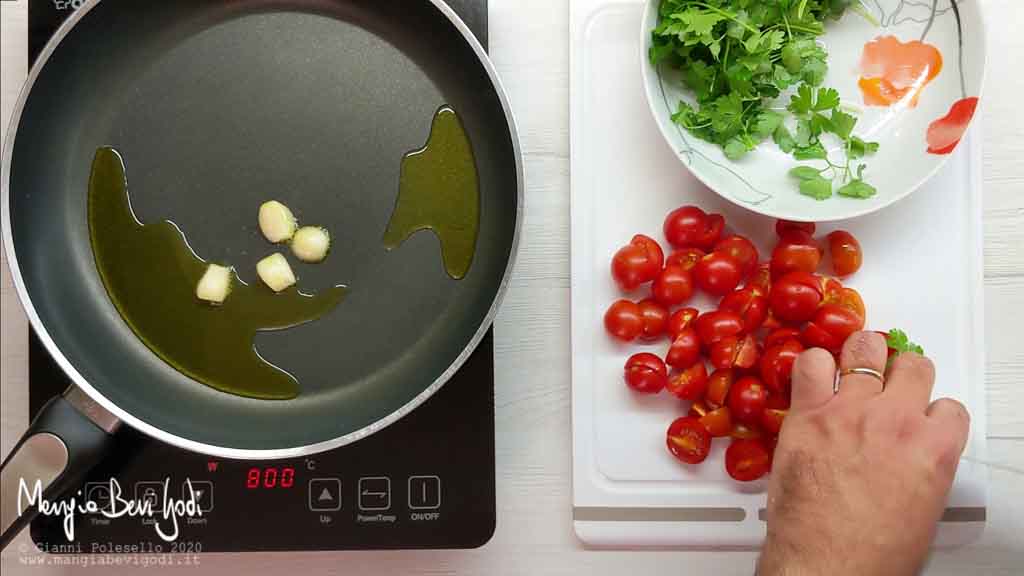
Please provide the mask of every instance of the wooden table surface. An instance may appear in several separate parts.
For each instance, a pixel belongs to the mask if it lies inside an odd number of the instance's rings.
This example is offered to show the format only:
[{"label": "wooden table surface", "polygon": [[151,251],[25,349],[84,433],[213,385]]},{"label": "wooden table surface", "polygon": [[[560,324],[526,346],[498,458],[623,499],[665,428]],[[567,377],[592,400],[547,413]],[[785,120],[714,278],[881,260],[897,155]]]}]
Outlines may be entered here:
[{"label": "wooden table surface", "polygon": [[[574,537],[571,519],[571,471],[569,317],[568,0],[490,0],[491,54],[508,91],[520,127],[527,181],[525,222],[522,247],[508,296],[496,322],[498,529],[492,541],[480,550],[461,552],[250,554],[212,554],[199,557],[199,565],[179,568],[187,573],[311,573],[395,575],[488,574],[589,574],[595,576],[629,574],[683,574],[750,575],[756,555],[752,552],[689,551],[603,552],[585,550]],[[992,469],[988,527],[982,539],[971,546],[934,554],[927,575],[1020,575],[1024,570],[1024,351],[1019,330],[1024,324],[1024,116],[1021,112],[1024,50],[1024,3],[1019,0],[983,0],[989,35],[989,73],[981,104],[984,156],[985,292],[989,455]],[[2,267],[2,357],[2,452],[5,456],[27,424],[27,325],[5,261]],[[0,123],[5,129],[26,73],[26,0],[0,1],[2,72]],[[75,568],[50,565],[28,567],[21,549],[30,544],[23,534],[3,556],[4,574],[138,573],[138,566]]]}]

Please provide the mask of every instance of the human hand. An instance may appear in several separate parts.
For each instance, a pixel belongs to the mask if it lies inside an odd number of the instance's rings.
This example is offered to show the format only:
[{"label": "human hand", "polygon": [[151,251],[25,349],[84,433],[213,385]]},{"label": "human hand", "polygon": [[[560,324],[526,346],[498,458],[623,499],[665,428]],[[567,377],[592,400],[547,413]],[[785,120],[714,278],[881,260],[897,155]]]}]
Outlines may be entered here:
[{"label": "human hand", "polygon": [[918,573],[925,560],[968,437],[969,416],[963,405],[946,397],[929,404],[935,376],[932,361],[913,353],[900,354],[886,371],[887,348],[884,339],[874,332],[859,332],[848,339],[841,352],[840,369],[869,368],[885,375],[885,385],[871,374],[848,374],[841,376],[838,393],[832,393],[836,367],[832,355],[821,349],[806,350],[795,362],[792,380],[792,404],[778,440],[768,494],[767,536],[758,568],[758,576],[882,576],[908,576]]}]

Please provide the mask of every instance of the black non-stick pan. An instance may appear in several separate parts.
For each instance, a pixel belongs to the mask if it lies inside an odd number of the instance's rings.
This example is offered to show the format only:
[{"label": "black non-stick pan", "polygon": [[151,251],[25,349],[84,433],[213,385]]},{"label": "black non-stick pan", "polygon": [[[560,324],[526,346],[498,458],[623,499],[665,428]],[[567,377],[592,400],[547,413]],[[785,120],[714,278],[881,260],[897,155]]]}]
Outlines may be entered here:
[{"label": "black non-stick pan", "polygon": [[[522,211],[523,177],[516,133],[505,96],[485,53],[459,18],[441,0],[177,0],[173,1],[104,0],[89,2],[69,19],[45,49],[14,112],[3,153],[2,210],[5,247],[18,294],[41,341],[76,385],[38,418],[3,467],[4,544],[25,519],[12,512],[19,478],[42,478],[50,499],[60,494],[101,454],[107,433],[122,423],[181,448],[232,458],[277,458],[317,452],[355,441],[396,421],[430,396],[458,369],[491,324],[514,259]],[[292,329],[257,334],[258,353],[297,377],[302,392],[292,400],[260,400],[224,393],[186,377],[147,348],[118,313],[101,282],[90,245],[86,195],[93,156],[106,145],[123,155],[133,209],[142,222],[174,221],[203,258],[234,264],[244,282],[258,283],[254,263],[272,251],[256,226],[256,207],[272,197],[291,207],[300,219],[329,228],[333,247],[325,263],[296,267],[302,289],[313,292],[343,283],[351,289],[346,300],[324,318]],[[398,194],[400,160],[426,142],[435,112],[444,105],[457,110],[470,141],[479,177],[480,220],[474,260],[465,279],[453,280],[443,267],[438,239],[428,231],[415,234],[397,249],[387,251],[381,241]]]}]

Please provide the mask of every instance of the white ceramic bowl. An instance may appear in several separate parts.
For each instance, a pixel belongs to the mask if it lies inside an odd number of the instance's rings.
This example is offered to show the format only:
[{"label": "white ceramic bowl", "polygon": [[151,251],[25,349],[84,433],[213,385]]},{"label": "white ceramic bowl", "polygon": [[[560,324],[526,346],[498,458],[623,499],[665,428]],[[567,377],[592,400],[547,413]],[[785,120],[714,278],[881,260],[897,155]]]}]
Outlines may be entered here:
[{"label": "white ceramic bowl", "polygon": [[[859,121],[853,133],[864,139],[881,143],[879,151],[866,160],[865,180],[877,188],[877,195],[866,200],[836,196],[820,201],[798,193],[796,181],[787,173],[794,166],[806,164],[821,168],[823,161],[798,162],[769,140],[738,161],[728,160],[717,145],[698,139],[670,119],[680,100],[696,103],[692,92],[684,86],[677,71],[664,64],[654,67],[648,57],[661,0],[648,0],[640,31],[643,36],[642,75],[649,106],[666,141],[684,165],[716,193],[741,206],[769,216],[800,221],[834,221],[868,214],[895,202],[921,187],[945,163],[956,144],[960,126],[966,129],[983,85],[985,66],[985,34],[978,0],[959,0],[954,11],[950,0],[911,3],[904,0],[868,0],[861,5],[877,23],[849,10],[839,22],[829,21],[821,41],[829,53],[829,71],[823,85],[839,90],[844,104],[857,105]],[[901,44],[920,40],[940,51],[943,65],[938,75],[919,91],[916,107],[906,97],[887,106],[868,105],[858,84],[865,45],[879,38],[893,35]],[[882,62],[882,68],[892,69],[899,66],[898,57]],[[790,97],[783,93],[777,106],[784,107]],[[828,152],[840,156],[838,141]],[[933,132],[931,150],[927,135],[938,120]],[[947,117],[953,113],[961,119],[952,123]]]}]

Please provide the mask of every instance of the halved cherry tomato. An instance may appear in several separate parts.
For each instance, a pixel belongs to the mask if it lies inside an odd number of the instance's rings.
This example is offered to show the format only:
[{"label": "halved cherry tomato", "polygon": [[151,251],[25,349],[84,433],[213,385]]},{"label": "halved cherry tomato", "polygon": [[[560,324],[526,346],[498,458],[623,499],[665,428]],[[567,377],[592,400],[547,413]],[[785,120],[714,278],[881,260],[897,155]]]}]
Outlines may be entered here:
[{"label": "halved cherry tomato", "polygon": [[654,280],[652,287],[652,293],[655,300],[667,307],[672,307],[688,300],[692,297],[694,290],[693,277],[691,273],[679,266],[669,265],[660,272]]},{"label": "halved cherry tomato", "polygon": [[641,284],[655,279],[662,267],[664,259],[663,251],[656,241],[644,235],[635,235],[629,244],[619,249],[613,257],[611,265],[611,274],[622,290],[629,291],[634,290]]},{"label": "halved cherry tomato", "polygon": [[713,409],[709,408],[703,400],[697,400],[692,403],[688,412],[688,416],[698,418],[698,419],[702,417]]},{"label": "halved cherry tomato", "polygon": [[828,235],[829,246],[832,259],[832,268],[836,275],[843,277],[855,273],[862,266],[863,256],[860,244],[852,234],[843,230],[837,230]]},{"label": "halved cherry tomato", "polygon": [[816,225],[812,222],[798,222],[779,219],[776,223],[776,233],[781,239],[789,230],[796,230],[805,232],[810,235],[814,234],[816,230]]},{"label": "halved cherry tomato", "polygon": [[757,289],[761,295],[766,297],[770,294],[771,284],[770,262],[762,262],[757,268],[746,285]]},{"label": "halved cherry tomato", "polygon": [[730,336],[717,341],[709,347],[709,355],[712,366],[719,370],[733,367],[741,369],[748,369],[756,365],[760,354],[757,341],[748,333],[745,337]]},{"label": "halved cherry tomato", "polygon": [[632,301],[622,299],[613,303],[606,312],[604,318],[604,324],[607,331],[616,338],[625,341],[631,341],[638,337],[643,331],[644,323],[641,307]]},{"label": "halved cherry tomato", "polygon": [[770,394],[761,421],[761,427],[770,434],[774,435],[778,435],[781,429],[784,419],[788,413],[789,407],[789,400],[780,394]]},{"label": "halved cherry tomato", "polygon": [[762,324],[761,328],[768,331],[773,331],[786,326],[777,318],[775,316],[770,307],[770,298],[769,301],[769,308],[764,321]]},{"label": "halved cherry tomato", "polygon": [[733,425],[730,411],[728,407],[723,407],[712,410],[703,415],[700,420],[712,437],[721,437],[730,436]]},{"label": "halved cherry tomato", "polygon": [[818,278],[811,274],[804,272],[791,272],[777,281],[774,285],[770,297],[771,308],[775,316],[782,321],[796,323],[807,321],[813,316],[822,300],[821,284]]},{"label": "halved cherry tomato", "polygon": [[834,303],[838,305],[849,309],[862,318],[866,319],[866,308],[863,300],[860,295],[855,289],[849,288],[843,288],[838,297],[834,299]]},{"label": "halved cherry tomato", "polygon": [[743,268],[738,261],[725,253],[715,251],[702,258],[694,268],[694,277],[698,286],[704,291],[713,296],[722,296],[734,290],[740,283],[745,275]]},{"label": "halved cherry tomato", "polygon": [[733,418],[740,422],[748,424],[755,424],[759,423],[768,398],[768,390],[758,378],[747,376],[736,381],[730,389],[728,400],[728,405]]},{"label": "halved cherry tomato", "polygon": [[663,231],[666,238],[674,247],[679,248],[695,247],[707,251],[717,242],[724,228],[724,218],[718,214],[708,214],[698,207],[694,206],[684,206],[669,213],[664,222]]},{"label": "halved cherry tomato", "polygon": [[774,394],[781,394],[788,390],[790,383],[793,365],[797,356],[804,350],[804,346],[793,337],[780,343],[767,347],[761,359],[761,378],[767,388]]},{"label": "halved cherry tomato", "polygon": [[664,362],[657,355],[649,353],[637,353],[630,357],[625,364],[624,377],[629,388],[641,393],[656,394],[665,388],[668,382],[668,373]]},{"label": "halved cherry tomato", "polygon": [[719,309],[737,313],[742,317],[745,331],[751,333],[757,330],[763,323],[768,313],[768,300],[757,288],[750,285],[732,292],[723,297],[719,305]]},{"label": "halved cherry tomato", "polygon": [[705,398],[707,405],[714,408],[722,407],[726,402],[728,397],[729,391],[735,380],[735,372],[731,369],[717,369],[709,376]]},{"label": "halved cherry tomato", "polygon": [[770,264],[771,275],[773,279],[777,279],[791,272],[798,271],[810,273],[815,272],[820,262],[822,254],[820,249],[811,235],[799,230],[790,230],[782,237],[772,253]]},{"label": "halved cherry tomato", "polygon": [[705,460],[710,450],[711,442],[711,436],[697,418],[683,417],[674,421],[668,429],[666,442],[669,450],[680,461],[690,464],[697,464]]},{"label": "halved cherry tomato", "polygon": [[766,350],[781,344],[790,339],[799,340],[800,336],[800,329],[793,327],[781,327],[774,330],[767,335],[764,340],[764,346]]},{"label": "halved cherry tomato", "polygon": [[695,308],[683,308],[675,311],[669,318],[666,330],[670,338],[674,339],[680,332],[691,325],[699,315],[699,311]]},{"label": "halved cherry tomato", "polygon": [[742,423],[733,418],[733,426],[729,436],[738,439],[749,439],[764,438],[764,432],[756,425]]},{"label": "halved cherry tomato", "polygon": [[708,379],[708,375],[703,361],[698,361],[691,366],[671,377],[666,386],[670,393],[684,400],[698,400],[704,395],[707,388]]},{"label": "halved cherry tomato", "polygon": [[665,265],[677,265],[686,270],[692,270],[698,261],[706,255],[704,251],[698,248],[690,247],[674,251],[665,259]]},{"label": "halved cherry tomato", "polygon": [[842,297],[844,288],[841,282],[835,278],[824,276],[818,276],[819,281],[822,294],[822,304],[835,303],[839,301]]},{"label": "halved cherry tomato", "polygon": [[696,363],[700,358],[701,345],[696,330],[691,327],[688,327],[681,331],[673,340],[668,350],[665,360],[666,364],[674,368],[683,369],[688,368]]},{"label": "halved cherry tomato", "polygon": [[864,328],[864,319],[848,308],[834,304],[825,304],[820,307],[815,314],[813,320],[806,325],[800,338],[806,347],[821,347],[834,352],[838,351],[849,336]]},{"label": "halved cherry tomato", "polygon": [[658,338],[664,334],[669,317],[668,310],[650,297],[639,302],[643,324],[642,331],[640,337],[646,340],[653,340]]},{"label": "halved cherry tomato", "polygon": [[788,413],[788,410],[782,409],[765,409],[762,415],[761,425],[764,430],[770,434],[775,435],[779,434],[785,418]]},{"label": "halved cherry tomato", "polygon": [[726,450],[725,459],[726,470],[729,475],[736,480],[745,482],[756,480],[766,475],[770,467],[771,457],[763,442],[756,439],[735,439]]},{"label": "halved cherry tomato", "polygon": [[700,340],[704,345],[709,346],[722,339],[731,336],[738,336],[744,332],[744,324],[742,318],[734,312],[721,310],[715,310],[700,315],[694,322]]},{"label": "halved cherry tomato", "polygon": [[737,235],[733,235],[724,238],[715,245],[714,251],[718,252],[722,252],[734,259],[740,264],[744,277],[748,276],[757,269],[759,255],[757,249],[753,243],[748,239],[742,236]]}]

